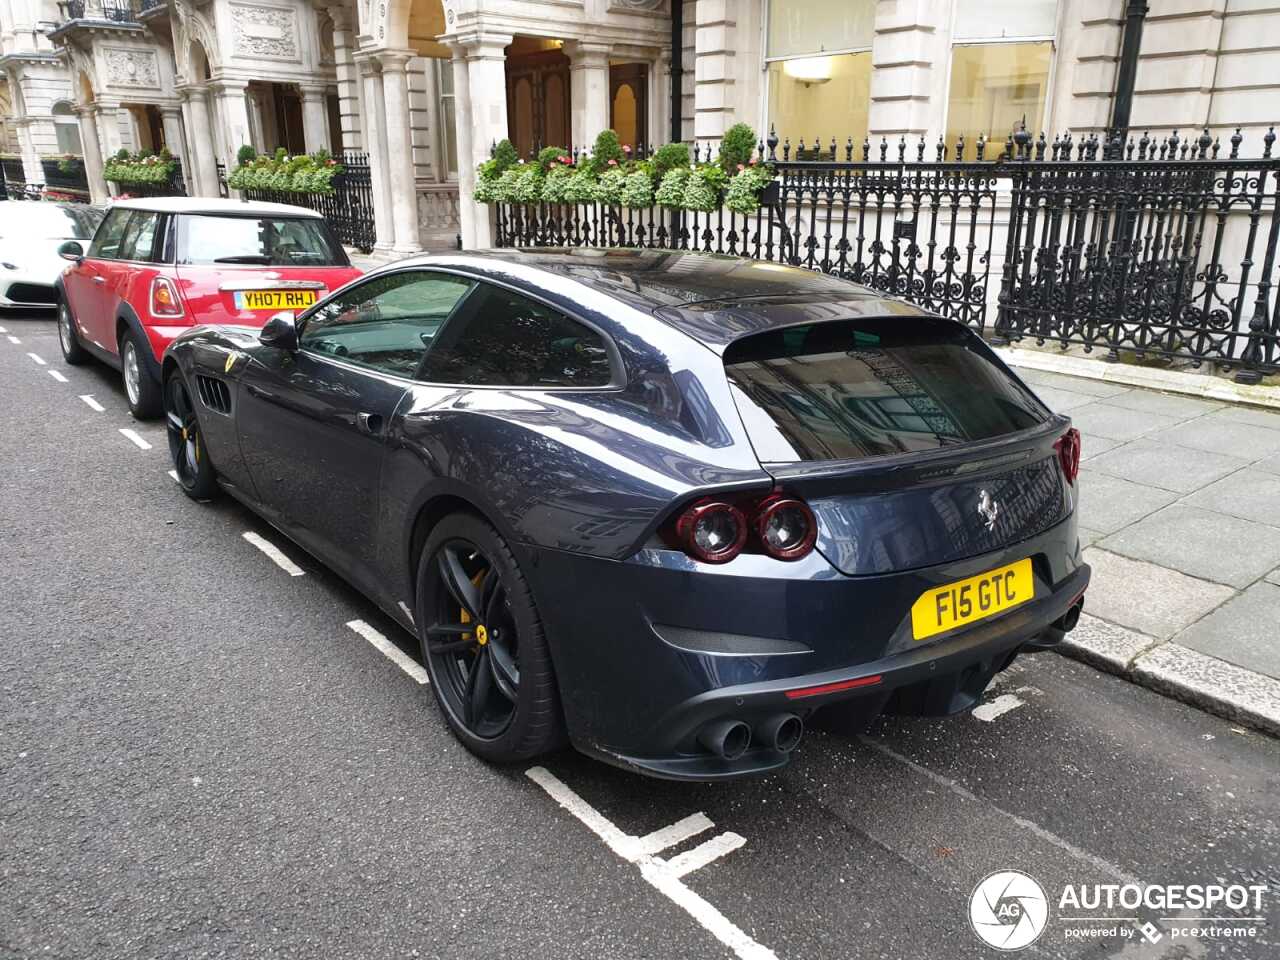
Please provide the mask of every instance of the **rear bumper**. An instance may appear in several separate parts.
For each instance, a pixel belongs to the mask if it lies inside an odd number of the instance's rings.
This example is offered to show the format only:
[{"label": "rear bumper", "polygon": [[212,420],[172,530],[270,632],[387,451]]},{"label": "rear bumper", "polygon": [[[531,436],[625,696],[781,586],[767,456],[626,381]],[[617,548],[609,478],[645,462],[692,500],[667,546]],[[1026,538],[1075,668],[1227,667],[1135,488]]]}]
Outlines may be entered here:
[{"label": "rear bumper", "polygon": [[[993,675],[1008,666],[1019,651],[1053,647],[1062,635],[1054,626],[1078,600],[1089,584],[1090,569],[1080,558],[1072,517],[1037,538],[999,553],[927,570],[881,577],[848,578],[782,564],[775,577],[715,575],[703,569],[682,571],[541,551],[532,556],[531,579],[547,626],[571,739],[578,749],[619,766],[663,778],[713,780],[771,771],[787,764],[788,754],[756,746],[729,762],[699,745],[698,732],[717,720],[740,720],[754,728],[779,714],[851,713],[866,721],[883,711],[944,716],[974,706]],[[1026,556],[1032,557],[1036,572],[1035,599],[923,645],[902,634],[903,613],[924,588],[954,581]],[[804,688],[837,687],[805,695]]]}]

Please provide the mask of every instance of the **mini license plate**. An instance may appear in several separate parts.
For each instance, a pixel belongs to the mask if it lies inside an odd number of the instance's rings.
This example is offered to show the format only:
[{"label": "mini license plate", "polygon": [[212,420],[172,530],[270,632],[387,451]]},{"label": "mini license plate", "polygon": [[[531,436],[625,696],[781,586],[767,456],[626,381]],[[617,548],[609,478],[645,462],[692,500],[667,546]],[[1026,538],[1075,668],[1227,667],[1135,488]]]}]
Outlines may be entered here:
[{"label": "mini license plate", "polygon": [[245,291],[235,291],[235,305],[238,310],[265,311],[275,311],[307,308],[317,301],[317,293],[313,290],[247,290]]},{"label": "mini license plate", "polygon": [[1010,565],[926,591],[914,602],[911,613],[914,640],[921,640],[1005,611],[1032,599],[1035,594],[1031,560],[1027,558]]}]

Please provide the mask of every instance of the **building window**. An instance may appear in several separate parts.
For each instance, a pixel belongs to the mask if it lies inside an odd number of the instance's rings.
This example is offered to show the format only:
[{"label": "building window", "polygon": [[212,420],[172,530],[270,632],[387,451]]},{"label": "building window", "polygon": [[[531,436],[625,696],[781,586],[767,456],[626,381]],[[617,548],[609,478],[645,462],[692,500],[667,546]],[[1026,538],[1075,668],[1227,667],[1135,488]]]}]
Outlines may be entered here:
[{"label": "building window", "polygon": [[448,179],[456,179],[458,175],[458,157],[453,69],[451,61],[436,58],[433,62],[437,71],[437,88],[440,102],[439,143],[440,155],[444,162],[444,173]]},{"label": "building window", "polygon": [[78,120],[70,104],[63,102],[55,103],[50,112],[54,122],[58,154],[65,155],[82,156],[83,152],[80,135]]},{"label": "building window", "polygon": [[770,0],[767,25],[768,111],[767,124],[775,128],[780,138],[792,140],[793,145],[821,137],[828,146],[833,135],[842,143],[850,136],[859,144],[867,132],[876,0],[850,0],[836,5],[827,0]]},{"label": "building window", "polygon": [[994,144],[984,157],[995,160],[1010,134],[1024,122],[1033,135],[1046,126],[1046,107],[1056,28],[1057,0],[959,0],[956,10],[947,114],[946,143],[952,151],[959,137],[964,136],[966,158],[973,159],[972,146],[981,134]]}]

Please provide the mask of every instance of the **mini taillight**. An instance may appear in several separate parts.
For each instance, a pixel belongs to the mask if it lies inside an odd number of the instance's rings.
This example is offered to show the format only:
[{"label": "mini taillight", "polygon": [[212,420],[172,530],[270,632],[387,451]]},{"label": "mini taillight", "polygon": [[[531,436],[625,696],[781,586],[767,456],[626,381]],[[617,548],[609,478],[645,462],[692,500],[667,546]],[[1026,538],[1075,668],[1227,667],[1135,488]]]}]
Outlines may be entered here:
[{"label": "mini taillight", "polygon": [[170,319],[183,316],[185,312],[175,284],[169,278],[158,276],[152,280],[150,311],[153,317]]},{"label": "mini taillight", "polygon": [[780,560],[795,560],[805,556],[812,548],[817,538],[817,522],[809,506],[802,501],[776,493],[760,502],[754,517],[754,527],[762,548],[768,555]]},{"label": "mini taillight", "polygon": [[668,528],[667,540],[698,560],[711,563],[726,563],[744,551],[765,554],[777,560],[792,561],[801,559],[813,550],[817,536],[817,522],[810,507],[798,498],[775,492],[762,497],[758,495],[736,495],[723,499],[708,497],[696,501],[679,514],[673,528]]},{"label": "mini taillight", "polygon": [[705,498],[694,503],[681,514],[676,523],[676,534],[686,552],[697,559],[710,563],[725,563],[737,556],[745,545],[748,533],[747,521],[741,510],[727,502]]},{"label": "mini taillight", "polygon": [[1063,473],[1069,484],[1073,485],[1078,475],[1082,445],[1081,434],[1076,428],[1072,428],[1056,441],[1054,445]]}]

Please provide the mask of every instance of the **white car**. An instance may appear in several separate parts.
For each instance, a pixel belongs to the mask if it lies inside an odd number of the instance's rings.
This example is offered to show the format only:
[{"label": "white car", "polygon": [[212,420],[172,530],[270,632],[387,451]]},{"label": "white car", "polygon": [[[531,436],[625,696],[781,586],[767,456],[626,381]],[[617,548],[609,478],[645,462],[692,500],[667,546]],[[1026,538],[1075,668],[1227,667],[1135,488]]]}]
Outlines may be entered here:
[{"label": "white car", "polygon": [[57,299],[54,284],[68,263],[58,255],[58,247],[69,239],[88,243],[105,214],[105,208],[72,203],[8,201],[0,204],[0,309],[51,310],[56,309]]}]

